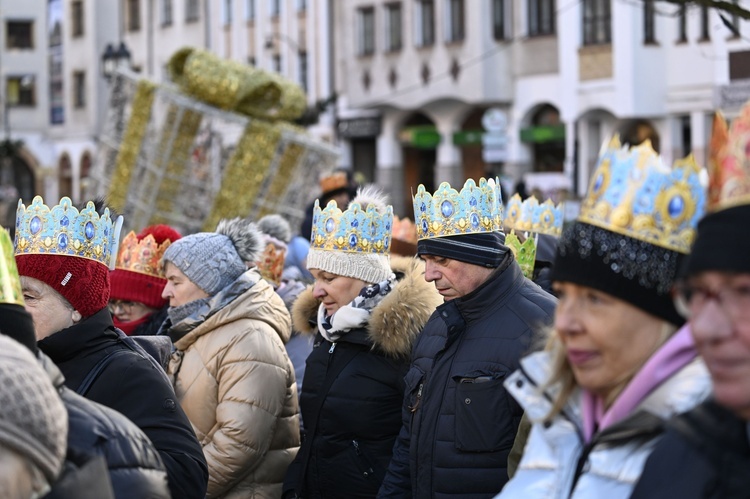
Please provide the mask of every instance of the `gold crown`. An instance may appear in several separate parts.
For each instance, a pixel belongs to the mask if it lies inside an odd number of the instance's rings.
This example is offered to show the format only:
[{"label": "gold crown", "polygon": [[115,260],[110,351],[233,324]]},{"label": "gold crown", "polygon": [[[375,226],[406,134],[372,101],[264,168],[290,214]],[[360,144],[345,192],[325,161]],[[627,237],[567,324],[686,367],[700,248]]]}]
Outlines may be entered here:
[{"label": "gold crown", "polygon": [[286,254],[286,250],[282,248],[278,248],[274,243],[268,243],[256,264],[261,275],[265,280],[272,283],[277,286],[281,283],[282,276]]},{"label": "gold crown", "polygon": [[563,203],[556,205],[548,198],[541,206],[534,195],[522,201],[520,195],[516,193],[511,198],[508,203],[504,224],[506,228],[549,235],[557,237],[561,236],[564,218],[563,213]]},{"label": "gold crown", "polygon": [[695,235],[695,228],[704,211],[706,194],[706,173],[695,162],[692,156],[675,162],[672,168],[666,166],[648,141],[636,147],[622,147],[616,135],[601,153],[585,199],[582,204],[578,220],[604,229],[677,252],[688,253]]},{"label": "gold crown", "polygon": [[0,250],[2,253],[0,256],[0,303],[16,304],[23,306],[24,304],[22,289],[14,255],[14,248],[8,231],[0,226]]},{"label": "gold crown", "polygon": [[311,240],[312,249],[341,251],[353,253],[367,253],[389,255],[390,249],[393,214],[392,208],[389,204],[381,215],[373,204],[368,206],[366,210],[362,210],[360,203],[352,202],[345,211],[341,211],[334,200],[330,201],[325,208],[321,210],[319,200],[316,200],[313,211],[313,220]]},{"label": "gold crown", "polygon": [[160,244],[156,242],[155,238],[150,234],[139,241],[134,231],[132,231],[125,236],[120,245],[120,249],[115,268],[129,271],[163,279],[165,278],[160,262],[163,255],[167,248],[171,245],[171,241],[167,239]]},{"label": "gold crown", "polygon": [[727,124],[721,113],[717,112],[714,118],[712,135],[709,147],[709,181],[707,211],[713,212],[739,205],[750,204],[750,174],[748,160],[750,141],[750,101],[743,106],[738,117],[732,121],[731,129],[728,129]]}]

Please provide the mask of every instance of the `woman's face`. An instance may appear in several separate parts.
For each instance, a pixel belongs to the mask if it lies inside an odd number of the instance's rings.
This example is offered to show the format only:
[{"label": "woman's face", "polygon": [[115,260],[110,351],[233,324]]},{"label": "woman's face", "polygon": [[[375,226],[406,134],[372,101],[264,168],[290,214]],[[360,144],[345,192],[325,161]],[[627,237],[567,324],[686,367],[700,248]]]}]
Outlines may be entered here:
[{"label": "woman's face", "polygon": [[331,316],[341,307],[349,304],[367,284],[363,281],[356,278],[341,276],[317,269],[309,269],[315,280],[313,291],[313,296],[321,301],[326,311],[326,315]]},{"label": "woman's face", "polygon": [[167,283],[162,293],[162,298],[168,300],[170,308],[178,307],[196,300],[209,297],[209,295],[190,280],[180,269],[170,262],[166,262],[165,267],[165,275]]},{"label": "woman's face", "polygon": [[579,386],[607,400],[629,381],[664,341],[665,322],[626,302],[600,291],[568,282],[554,282],[553,287],[559,299],[555,314],[554,327],[565,348],[567,357],[576,381]]}]

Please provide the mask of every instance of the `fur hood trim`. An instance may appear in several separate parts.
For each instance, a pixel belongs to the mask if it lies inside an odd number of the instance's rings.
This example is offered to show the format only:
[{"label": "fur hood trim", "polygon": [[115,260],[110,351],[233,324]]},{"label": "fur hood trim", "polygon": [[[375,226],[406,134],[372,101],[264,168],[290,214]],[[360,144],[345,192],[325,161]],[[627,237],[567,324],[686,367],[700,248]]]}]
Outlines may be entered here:
[{"label": "fur hood trim", "polygon": [[[375,347],[392,357],[410,356],[413,343],[436,308],[444,301],[432,283],[426,282],[424,278],[424,263],[415,258],[391,257],[391,267],[398,279],[395,287],[372,312],[367,328],[370,337]],[[320,302],[314,298],[312,286],[308,286],[299,296],[292,308],[292,319],[295,330],[308,334],[317,334],[317,313]]]}]

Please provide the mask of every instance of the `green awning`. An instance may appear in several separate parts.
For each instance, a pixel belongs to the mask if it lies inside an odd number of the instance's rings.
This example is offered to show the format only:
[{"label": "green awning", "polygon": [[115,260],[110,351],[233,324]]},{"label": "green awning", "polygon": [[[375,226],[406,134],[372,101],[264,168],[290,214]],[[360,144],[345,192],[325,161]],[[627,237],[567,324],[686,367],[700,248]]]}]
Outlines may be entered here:
[{"label": "green awning", "polygon": [[441,141],[441,136],[437,129],[434,125],[421,125],[404,128],[399,134],[399,139],[402,144],[416,148],[427,149],[435,149]]},{"label": "green awning", "polygon": [[529,143],[542,143],[560,141],[565,141],[565,125],[554,125],[552,126],[538,126],[525,128],[520,130],[520,138],[522,142]]}]

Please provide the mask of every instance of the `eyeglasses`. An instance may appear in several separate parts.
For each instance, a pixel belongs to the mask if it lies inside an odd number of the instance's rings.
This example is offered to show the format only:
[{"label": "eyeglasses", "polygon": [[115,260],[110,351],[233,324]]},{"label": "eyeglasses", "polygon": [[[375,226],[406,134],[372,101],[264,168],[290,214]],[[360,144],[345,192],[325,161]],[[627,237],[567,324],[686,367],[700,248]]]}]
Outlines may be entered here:
[{"label": "eyeglasses", "polygon": [[108,307],[111,313],[116,313],[119,308],[126,313],[131,313],[133,309],[138,303],[133,301],[119,300],[109,300]]},{"label": "eyeglasses", "polygon": [[678,283],[674,303],[679,314],[688,319],[701,313],[710,301],[715,300],[731,318],[740,318],[750,315],[750,285],[727,286],[717,290],[712,290],[702,286],[688,283]]}]

